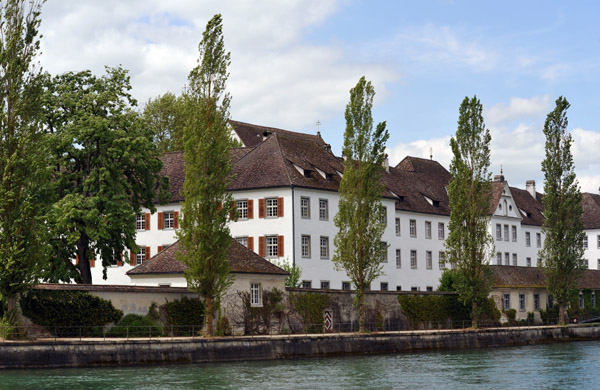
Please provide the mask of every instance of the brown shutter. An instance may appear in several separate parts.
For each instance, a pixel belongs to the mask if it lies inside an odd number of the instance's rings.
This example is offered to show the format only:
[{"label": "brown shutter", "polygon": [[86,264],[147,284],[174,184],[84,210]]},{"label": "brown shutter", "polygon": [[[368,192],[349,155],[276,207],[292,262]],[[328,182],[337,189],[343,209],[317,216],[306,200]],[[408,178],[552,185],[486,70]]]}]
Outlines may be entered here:
[{"label": "brown shutter", "polygon": [[259,218],[264,218],[265,216],[265,199],[263,198],[264,199],[259,199]]},{"label": "brown shutter", "polygon": [[266,251],[265,242],[265,236],[259,236],[259,255],[263,257],[265,256],[265,249]]},{"label": "brown shutter", "polygon": [[148,260],[150,257],[150,247],[145,247],[145,260]]},{"label": "brown shutter", "polygon": [[248,237],[247,241],[248,245],[248,249],[253,250],[254,250],[254,248],[253,237]]},{"label": "brown shutter", "polygon": [[162,230],[164,226],[163,217],[163,212],[159,212],[158,215],[158,229],[161,230]]},{"label": "brown shutter", "polygon": [[174,228],[177,229],[179,228],[179,224],[178,219],[179,212],[178,211],[174,211]]},{"label": "brown shutter", "polygon": [[121,254],[121,256],[120,260],[117,261],[117,266],[123,266],[123,254]]},{"label": "brown shutter", "polygon": [[162,251],[163,247],[164,246],[158,246],[157,253],[160,253]]},{"label": "brown shutter", "polygon": [[253,217],[253,201],[252,199],[248,199],[247,204],[247,209],[248,219],[252,219]]},{"label": "brown shutter", "polygon": [[134,252],[130,250],[130,265],[134,266],[135,264],[135,254]]},{"label": "brown shutter", "polygon": [[278,217],[282,217],[284,216],[283,207],[283,198],[281,197],[280,196],[277,200],[277,215]]},{"label": "brown shutter", "polygon": [[150,213],[146,213],[145,216],[145,230],[150,230]]},{"label": "brown shutter", "polygon": [[93,257],[91,257],[89,261],[90,265],[90,267],[95,267],[95,258]]},{"label": "brown shutter", "polygon": [[224,203],[220,202],[217,207],[217,210],[221,210],[223,208],[223,204]]},{"label": "brown shutter", "polygon": [[74,264],[78,265],[79,263],[79,257],[77,253],[76,256],[76,263]]},{"label": "brown shutter", "polygon": [[278,257],[283,257],[284,255],[284,237],[282,236],[278,236],[277,239],[277,253]]}]

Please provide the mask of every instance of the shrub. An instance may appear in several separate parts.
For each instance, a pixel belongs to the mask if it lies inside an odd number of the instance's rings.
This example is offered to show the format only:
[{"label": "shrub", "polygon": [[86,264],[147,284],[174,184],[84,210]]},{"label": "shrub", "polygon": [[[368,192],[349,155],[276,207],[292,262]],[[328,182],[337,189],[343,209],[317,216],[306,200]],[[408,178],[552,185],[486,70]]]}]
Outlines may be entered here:
[{"label": "shrub", "polygon": [[289,297],[291,306],[300,316],[305,332],[310,333],[319,333],[323,331],[324,311],[327,307],[329,303],[329,298],[327,295],[314,293],[290,293]]},{"label": "shrub", "polygon": [[55,336],[89,335],[94,327],[101,327],[112,322],[116,322],[123,316],[123,312],[115,308],[110,301],[98,297],[82,291],[55,291],[33,290],[22,298],[20,304],[24,315],[30,319],[35,324],[43,326]]},{"label": "shrub", "polygon": [[128,314],[119,321],[118,324],[111,328],[107,335],[110,337],[157,337],[162,336],[163,332],[162,327],[148,317],[135,314]]},{"label": "shrub", "polygon": [[232,335],[232,331],[228,317],[224,315],[222,315],[219,319],[218,323],[217,324],[217,329],[215,335],[218,336],[230,336]]},{"label": "shrub", "polygon": [[254,308],[251,304],[249,291],[238,292],[243,304],[244,334],[265,334],[270,332],[272,322],[275,317],[279,318],[281,326],[281,319],[285,310],[283,303],[283,292],[276,288],[271,289],[273,290],[264,289],[262,293],[262,306]]},{"label": "shrub", "polygon": [[508,325],[515,325],[517,324],[516,319],[516,309],[509,309],[504,311],[508,321]]},{"label": "shrub", "polygon": [[173,336],[191,336],[201,330],[204,324],[204,306],[203,302],[196,298],[192,299],[184,296],[181,300],[167,301],[160,309],[165,312],[166,325]]}]

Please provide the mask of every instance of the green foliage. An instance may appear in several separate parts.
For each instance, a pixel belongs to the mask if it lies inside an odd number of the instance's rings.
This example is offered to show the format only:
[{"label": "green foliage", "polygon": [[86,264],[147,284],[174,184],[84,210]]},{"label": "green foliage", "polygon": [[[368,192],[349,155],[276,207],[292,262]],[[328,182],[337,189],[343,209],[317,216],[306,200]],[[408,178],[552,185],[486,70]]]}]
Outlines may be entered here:
[{"label": "green foliage", "polygon": [[229,320],[227,316],[222,315],[221,317],[220,315],[217,325],[217,329],[215,333],[215,335],[220,336],[230,336],[232,335],[232,331],[231,326]]},{"label": "green foliage", "polygon": [[36,282],[47,255],[45,216],[48,191],[47,185],[48,179],[46,139],[41,123],[40,74],[34,62],[40,47],[38,35],[41,6],[39,1],[5,0],[0,3],[0,294],[8,298],[10,309],[16,308],[16,295],[28,289],[30,285]]},{"label": "green foliage", "polygon": [[207,335],[213,335],[213,317],[218,308],[220,298],[232,283],[233,277],[229,271],[228,252],[231,241],[228,225],[229,215],[234,208],[234,202],[231,193],[227,193],[232,165],[230,150],[233,144],[228,126],[230,96],[225,91],[228,74],[227,69],[230,63],[230,54],[225,52],[222,31],[221,15],[215,15],[208,23],[199,46],[200,57],[197,66],[190,73],[188,78],[189,86],[188,93],[184,95],[188,119],[184,129],[184,146],[185,176],[181,228],[177,234],[180,240],[182,249],[177,255],[177,259],[186,265],[185,275],[189,289],[204,297],[207,317]]},{"label": "green foliage", "polygon": [[385,227],[381,220],[383,209],[381,202],[383,187],[381,183],[382,165],[385,155],[385,144],[389,136],[385,122],[379,123],[374,131],[371,111],[375,92],[370,82],[366,82],[364,75],[350,92],[350,100],[345,111],[346,127],[344,138],[343,154],[345,158],[344,172],[339,189],[338,212],[333,220],[338,230],[334,241],[336,250],[332,260],[336,269],[345,271],[356,288],[356,304],[359,314],[360,331],[364,331],[365,316],[364,303],[364,292],[373,280],[382,275],[381,252],[381,238]]},{"label": "green foliage", "polygon": [[[89,260],[94,253],[100,255],[106,279],[106,268],[121,261],[126,248],[137,251],[136,243],[135,216],[144,206],[154,212],[156,200],[166,201],[168,181],[159,175],[162,165],[153,141],[153,133],[134,109],[136,102],[128,92],[131,88],[128,72],[120,68],[107,68],[106,75],[98,78],[89,71],[69,72],[52,78],[46,75],[46,126],[49,134],[56,200],[52,207],[49,220],[55,250],[52,267],[45,278],[50,281],[66,281],[72,278],[85,283],[92,283]],[[79,259],[78,274],[71,262],[77,255]]]},{"label": "green foliage", "polygon": [[298,313],[306,333],[320,333],[323,331],[324,313],[329,304],[329,298],[326,294],[308,293],[290,293],[289,298],[291,307]]},{"label": "green foliage", "polygon": [[509,310],[505,310],[504,312],[506,315],[508,321],[508,325],[512,326],[517,324],[516,319],[516,309],[507,309]]},{"label": "green foliage", "polygon": [[284,270],[289,273],[285,280],[285,287],[301,287],[301,278],[302,272],[300,268],[297,264],[291,264],[287,261],[282,261],[272,260],[273,263]]},{"label": "green foliage", "polygon": [[262,306],[258,307],[252,306],[250,302],[250,295],[248,291],[238,293],[242,300],[243,306],[244,334],[265,334],[270,332],[273,319],[277,318],[281,321],[285,308],[283,304],[283,292],[276,288],[271,290],[263,290],[262,294]]},{"label": "green foliage", "polygon": [[556,101],[556,108],[548,114],[544,127],[544,133],[546,137],[545,158],[542,163],[542,170],[544,174],[544,190],[545,194],[542,199],[545,217],[542,230],[545,234],[544,247],[539,253],[547,284],[548,292],[553,295],[556,302],[559,306],[561,324],[565,322],[565,310],[567,305],[577,293],[577,282],[581,275],[584,268],[583,261],[583,241],[584,237],[582,217],[581,192],[576,177],[571,149],[572,137],[566,130],[568,123],[566,112],[570,105],[566,99],[561,96]]},{"label": "green foliage", "polygon": [[92,295],[86,292],[74,291],[54,291],[34,290],[23,296],[20,302],[23,313],[26,317],[30,318],[33,323],[46,327],[48,331],[57,336],[80,335],[89,335],[94,326],[102,326],[117,321],[123,316],[123,312],[115,308],[111,302]]},{"label": "green foliage", "polygon": [[416,295],[399,295],[398,299],[402,308],[402,312],[413,325],[417,325],[423,323],[436,323],[440,324],[445,323],[449,320],[453,322],[470,321],[470,310],[461,303],[456,295],[445,295],[441,296],[433,295],[424,296]]},{"label": "green foliage", "polygon": [[185,106],[183,97],[168,92],[163,95],[157,97],[153,99],[149,99],[145,106],[142,114],[145,121],[154,131],[154,141],[158,149],[159,153],[181,151],[184,149],[183,142],[183,129],[187,120]]},{"label": "green foliage", "polygon": [[191,299],[184,296],[180,300],[168,301],[160,308],[164,311],[166,320],[166,326],[169,327],[173,335],[180,336],[191,336],[193,335],[202,329],[204,322],[204,304],[198,299]]},{"label": "green foliage", "polygon": [[489,266],[489,258],[493,250],[493,239],[489,232],[489,212],[491,193],[491,175],[488,171],[490,163],[490,146],[491,136],[483,121],[481,102],[474,96],[471,100],[466,96],[460,107],[457,133],[450,141],[453,157],[450,168],[452,178],[448,187],[448,192],[450,211],[449,234],[445,244],[449,262],[455,265],[458,277],[454,280],[454,285],[461,301],[472,307],[472,326],[477,327],[480,311],[478,306],[486,300],[491,289],[491,270]]},{"label": "green foliage", "polygon": [[455,285],[460,276],[456,269],[445,269],[442,274],[438,288],[438,291],[449,292],[456,291],[456,287]]},{"label": "green foliage", "polygon": [[163,335],[163,328],[154,321],[146,316],[143,316],[135,314],[128,314],[121,319],[116,325],[111,328],[107,335],[110,337],[159,337]]}]

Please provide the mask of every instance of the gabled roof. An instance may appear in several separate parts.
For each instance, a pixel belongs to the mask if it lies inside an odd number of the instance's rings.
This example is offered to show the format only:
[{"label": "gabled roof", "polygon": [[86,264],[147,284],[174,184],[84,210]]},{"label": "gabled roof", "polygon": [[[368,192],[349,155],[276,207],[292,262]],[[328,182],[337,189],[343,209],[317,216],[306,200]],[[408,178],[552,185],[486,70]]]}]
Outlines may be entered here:
[{"label": "gabled roof", "polygon": [[268,137],[273,134],[294,135],[292,136],[300,137],[324,145],[325,143],[319,134],[315,135],[296,132],[270,127],[256,125],[232,120],[229,120],[229,123],[232,127],[245,146],[250,147],[255,147]]},{"label": "gabled roof", "polygon": [[526,225],[541,226],[544,220],[543,213],[544,209],[542,201],[542,194],[536,192],[536,196],[535,198],[526,190],[510,187],[510,191],[522,217],[522,224]]},{"label": "gabled roof", "polygon": [[[537,267],[504,266],[498,265],[492,265],[491,267],[493,274],[493,286],[496,288],[508,287],[515,288],[522,288],[526,287],[535,288],[545,288],[546,284],[543,270]],[[600,289],[600,270],[592,270],[588,269],[583,271],[582,276],[578,283],[578,288],[583,289]]]},{"label": "gabled roof", "polygon": [[[288,273],[265,259],[239,243],[235,239],[231,238],[231,243],[229,249],[228,256],[230,272],[235,273],[269,274],[276,275],[287,275]],[[175,258],[180,246],[179,240],[162,251],[145,262],[128,271],[126,275],[166,274],[183,274],[185,269],[184,264],[176,260]]]},{"label": "gabled roof", "polygon": [[600,229],[600,195],[596,194],[587,193],[583,193],[582,196],[583,218],[584,229]]}]

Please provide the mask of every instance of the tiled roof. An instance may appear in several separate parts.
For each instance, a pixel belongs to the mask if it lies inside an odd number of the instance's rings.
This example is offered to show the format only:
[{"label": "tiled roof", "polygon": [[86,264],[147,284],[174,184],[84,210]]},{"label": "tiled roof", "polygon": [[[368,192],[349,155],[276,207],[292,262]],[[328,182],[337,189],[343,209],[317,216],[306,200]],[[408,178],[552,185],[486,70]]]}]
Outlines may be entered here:
[{"label": "tiled roof", "polygon": [[542,201],[542,194],[536,192],[536,196],[535,198],[526,190],[510,187],[510,191],[523,219],[521,224],[537,226],[541,226],[544,220],[543,213],[544,208]]},{"label": "tiled roof", "polygon": [[[493,286],[497,288],[506,287],[519,288],[517,287],[546,288],[543,270],[537,267],[527,267],[509,266],[491,265],[494,280]],[[600,289],[600,270],[584,270],[578,285],[579,289]]]},{"label": "tiled roof", "polygon": [[587,193],[583,193],[582,197],[583,217],[584,229],[600,229],[600,195],[596,194]]},{"label": "tiled roof", "polygon": [[[271,274],[276,275],[287,275],[288,273],[255,253],[239,243],[232,238],[228,255],[230,272],[237,273]],[[139,265],[127,272],[128,275],[159,274],[183,274],[185,268],[184,264],[176,260],[175,256],[180,246],[179,240],[145,262]]]},{"label": "tiled roof", "polygon": [[299,137],[324,145],[326,144],[319,135],[315,135],[290,131],[276,128],[256,125],[232,120],[228,121],[245,146],[252,147],[256,146],[269,136],[275,133]]},{"label": "tiled roof", "polygon": [[185,177],[183,152],[169,152],[163,154],[161,158],[163,165],[160,175],[165,176],[169,178],[169,189],[170,197],[169,202],[172,203],[183,201],[183,185]]}]

